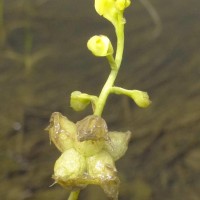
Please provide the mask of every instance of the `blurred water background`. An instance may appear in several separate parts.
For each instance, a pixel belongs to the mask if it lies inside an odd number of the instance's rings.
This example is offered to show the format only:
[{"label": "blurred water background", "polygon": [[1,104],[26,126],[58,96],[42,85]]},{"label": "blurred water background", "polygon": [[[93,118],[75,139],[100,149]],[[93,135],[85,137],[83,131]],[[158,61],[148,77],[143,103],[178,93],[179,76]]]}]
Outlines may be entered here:
[{"label": "blurred water background", "polygon": [[[109,36],[115,45],[115,37],[112,25],[101,17],[97,15],[93,7],[93,1],[73,0],[0,0],[0,144],[0,199],[11,200],[66,200],[69,192],[58,186],[48,187],[54,182],[51,178],[54,163],[60,154],[53,145],[49,145],[48,134],[43,130],[48,124],[51,113],[55,111],[61,112],[73,121],[78,121],[91,112],[90,108],[83,112],[77,113],[70,108],[69,103],[70,92],[77,90],[98,95],[109,73],[108,63],[103,59],[92,56],[86,47],[87,40],[95,34],[105,34]],[[117,164],[121,181],[119,200],[199,200],[200,194],[200,53],[200,0],[171,0],[165,1],[149,0],[155,10],[148,10],[145,6],[148,2],[144,0],[135,0],[125,14],[127,20],[124,58],[116,85],[131,89],[137,89],[148,91],[153,102],[149,109],[140,109],[127,97],[111,95],[103,115],[107,122],[110,130],[131,130],[133,135],[127,154]],[[97,200],[106,199],[102,190],[97,187],[92,186],[81,192],[80,199]]]}]

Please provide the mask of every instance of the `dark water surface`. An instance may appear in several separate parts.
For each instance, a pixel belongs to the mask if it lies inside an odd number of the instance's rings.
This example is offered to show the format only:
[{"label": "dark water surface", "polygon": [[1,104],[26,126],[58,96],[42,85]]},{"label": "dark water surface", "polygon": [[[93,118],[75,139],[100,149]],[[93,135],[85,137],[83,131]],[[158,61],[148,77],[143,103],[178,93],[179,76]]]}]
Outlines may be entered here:
[{"label": "dark water surface", "polygon": [[[93,1],[67,0],[4,0],[4,6],[0,11],[0,33],[0,97],[1,101],[0,108],[1,112],[0,117],[0,199],[11,200],[62,200],[67,199],[68,193],[59,186],[48,187],[54,182],[51,178],[54,162],[60,154],[53,145],[49,145],[48,134],[43,130],[47,125],[52,112],[59,111],[66,115],[72,120],[76,121],[91,113],[91,109],[76,114],[69,106],[70,93],[75,90],[97,95],[106,79],[109,71],[106,61],[92,56],[85,46],[89,37],[95,34],[106,34],[115,42],[113,27],[105,20],[97,15],[93,8]],[[153,103],[149,109],[138,109],[131,100],[125,97],[112,95],[109,99],[103,117],[107,120],[110,130],[132,130],[133,136],[127,154],[117,164],[121,181],[120,194],[119,200],[198,200],[200,196],[200,73],[200,0],[171,0],[165,1],[151,0],[161,19],[155,23],[140,1],[134,1],[126,13],[127,20],[124,59],[116,84],[129,89],[137,89],[148,91]],[[90,187],[81,193],[80,199],[97,200],[106,199],[102,191],[95,187]]]}]

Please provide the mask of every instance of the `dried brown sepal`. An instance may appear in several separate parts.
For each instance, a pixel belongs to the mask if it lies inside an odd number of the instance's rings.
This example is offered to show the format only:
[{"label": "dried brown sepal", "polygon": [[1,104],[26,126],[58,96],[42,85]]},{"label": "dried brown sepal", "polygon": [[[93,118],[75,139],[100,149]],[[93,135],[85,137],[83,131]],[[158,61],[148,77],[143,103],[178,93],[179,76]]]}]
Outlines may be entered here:
[{"label": "dried brown sepal", "polygon": [[104,119],[98,116],[92,115],[86,116],[83,120],[79,121],[76,123],[77,127],[77,139],[81,142],[87,140],[109,140],[108,134],[108,130],[107,125]]},{"label": "dried brown sepal", "polygon": [[87,179],[83,177],[79,177],[72,179],[70,179],[66,180],[66,179],[62,177],[58,177],[54,175],[51,177],[56,181],[54,182],[60,185],[64,188],[71,190],[84,189],[88,184],[92,184],[91,183],[87,183],[88,181]]},{"label": "dried brown sepal", "polygon": [[56,182],[64,188],[70,190],[78,190],[83,189],[89,185],[99,185],[104,191],[106,195],[110,198],[114,200],[117,200],[118,198],[118,192],[120,181],[118,177],[117,176],[109,179],[103,179],[105,180],[98,178],[92,178],[87,175],[81,176],[83,177],[79,177],[72,179],[68,179],[67,181],[64,179],[60,177],[56,177],[54,174],[52,177],[55,181],[54,185]]},{"label": "dried brown sepal", "polygon": [[53,112],[50,119],[50,124],[45,130],[49,131],[49,135],[50,139],[61,152],[63,152],[68,149],[73,147],[73,142],[76,136],[76,125],[72,122],[66,117],[62,115],[62,114],[58,112]]},{"label": "dried brown sepal", "polygon": [[102,185],[100,185],[101,187],[104,191],[106,195],[110,198],[114,200],[118,200],[119,188],[120,181],[118,177],[116,177],[116,178],[108,180],[105,180]]}]

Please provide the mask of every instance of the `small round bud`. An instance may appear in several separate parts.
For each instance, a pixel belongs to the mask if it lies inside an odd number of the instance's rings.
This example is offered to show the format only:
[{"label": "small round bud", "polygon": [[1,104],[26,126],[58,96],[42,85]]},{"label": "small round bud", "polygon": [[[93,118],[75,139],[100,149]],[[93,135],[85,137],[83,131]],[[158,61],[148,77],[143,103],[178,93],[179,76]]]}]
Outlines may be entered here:
[{"label": "small round bud", "polygon": [[104,147],[107,152],[111,155],[114,160],[115,161],[119,159],[124,155],[128,148],[128,144],[131,136],[131,132],[130,131],[124,132],[118,132],[114,131],[116,132],[110,132],[108,133],[110,138],[110,140],[105,142],[105,147]]},{"label": "small round bud", "polygon": [[113,54],[113,48],[111,43],[108,37],[103,35],[97,36],[97,35],[92,37],[88,40],[87,45],[88,49],[96,56],[101,57],[111,55]]},{"label": "small round bud", "polygon": [[79,91],[75,91],[71,93],[71,97],[70,102],[71,107],[76,111],[81,111],[85,109],[88,105],[90,102],[88,99],[82,98],[81,97],[85,94],[83,94]]},{"label": "small round bud", "polygon": [[130,0],[116,0],[115,4],[117,9],[121,11],[122,11],[126,8],[130,6],[131,2]]},{"label": "small round bud", "polygon": [[151,102],[147,93],[142,91],[137,90],[133,90],[131,94],[131,97],[139,107],[144,108],[148,107],[151,103]]},{"label": "small round bud", "polygon": [[57,183],[62,183],[60,184],[65,185],[65,181],[67,186],[67,182],[71,179],[77,179],[83,175],[83,174],[86,170],[86,162],[84,157],[75,150],[72,148],[62,153],[62,154],[57,160],[54,166],[54,173],[53,177]]}]

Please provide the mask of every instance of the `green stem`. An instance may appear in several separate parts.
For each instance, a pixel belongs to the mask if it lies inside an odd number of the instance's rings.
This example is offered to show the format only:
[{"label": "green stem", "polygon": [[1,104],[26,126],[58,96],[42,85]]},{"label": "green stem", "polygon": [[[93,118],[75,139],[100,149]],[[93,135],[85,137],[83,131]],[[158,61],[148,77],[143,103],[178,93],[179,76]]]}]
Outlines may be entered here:
[{"label": "green stem", "polygon": [[121,14],[120,16],[119,14],[119,19],[118,26],[115,28],[117,37],[117,49],[116,53],[115,60],[118,70],[120,69],[118,68],[120,68],[123,55],[124,45],[124,22],[125,24],[124,20],[126,19],[123,18],[123,14]]},{"label": "green stem", "polygon": [[99,96],[94,113],[94,115],[101,116],[106,102],[108,97],[110,93],[110,90],[113,86],[115,81],[118,74],[119,69],[121,64],[123,54],[124,46],[124,28],[123,15],[120,15],[118,24],[115,27],[115,29],[117,37],[117,49],[115,58],[115,62],[112,62],[112,60],[108,59],[109,63],[111,67],[111,71],[109,76],[105,84],[104,85],[102,90]]},{"label": "green stem", "polygon": [[117,69],[117,66],[114,58],[113,55],[109,55],[108,54],[107,59],[111,68],[111,69],[115,70],[113,69]]},{"label": "green stem", "polygon": [[71,192],[69,197],[68,200],[77,200],[80,192],[80,190],[75,191]]},{"label": "green stem", "polygon": [[110,93],[114,93],[119,95],[123,95],[121,94],[131,97],[131,95],[134,90],[130,90],[119,87],[113,87],[110,89]]},{"label": "green stem", "polygon": [[118,70],[114,69],[112,69],[110,74],[101,92],[97,103],[96,106],[95,110],[94,115],[101,116],[104,107],[107,99],[110,92],[110,88],[112,87],[117,76]]}]

